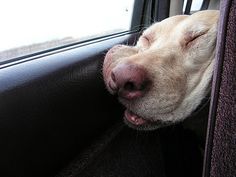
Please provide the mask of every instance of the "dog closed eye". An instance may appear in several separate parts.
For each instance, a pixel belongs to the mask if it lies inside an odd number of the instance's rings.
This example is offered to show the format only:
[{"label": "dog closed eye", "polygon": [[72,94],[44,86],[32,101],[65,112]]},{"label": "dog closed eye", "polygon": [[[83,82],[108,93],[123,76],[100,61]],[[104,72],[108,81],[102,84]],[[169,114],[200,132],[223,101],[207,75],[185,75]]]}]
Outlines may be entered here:
[{"label": "dog closed eye", "polygon": [[202,36],[206,34],[208,30],[206,31],[199,32],[197,33],[191,32],[187,32],[185,35],[184,39],[185,43],[185,47],[189,47],[189,46],[194,44],[196,41],[198,39]]},{"label": "dog closed eye", "polygon": [[142,35],[140,38],[142,42],[145,47],[149,47],[151,45],[151,41],[149,37],[146,35]]}]

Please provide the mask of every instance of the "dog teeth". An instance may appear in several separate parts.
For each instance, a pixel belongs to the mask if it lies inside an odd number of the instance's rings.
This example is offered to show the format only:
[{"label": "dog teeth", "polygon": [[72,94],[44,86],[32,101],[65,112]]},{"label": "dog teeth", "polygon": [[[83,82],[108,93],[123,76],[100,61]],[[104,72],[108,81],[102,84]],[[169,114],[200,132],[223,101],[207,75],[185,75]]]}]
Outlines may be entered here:
[{"label": "dog teeth", "polygon": [[132,123],[136,125],[141,125],[147,122],[146,121],[146,120],[143,119],[131,111],[130,110],[126,110],[126,114],[125,112],[126,116],[127,120],[128,120]]},{"label": "dog teeth", "polygon": [[136,122],[138,120],[133,116],[132,115],[131,120]]}]

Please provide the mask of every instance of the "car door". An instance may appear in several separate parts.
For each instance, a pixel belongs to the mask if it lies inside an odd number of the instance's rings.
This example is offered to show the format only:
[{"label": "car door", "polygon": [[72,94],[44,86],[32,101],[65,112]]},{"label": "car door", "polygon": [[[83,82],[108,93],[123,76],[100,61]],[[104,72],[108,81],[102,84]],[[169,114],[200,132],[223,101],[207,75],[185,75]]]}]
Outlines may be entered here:
[{"label": "car door", "polygon": [[[121,106],[112,98],[107,93],[104,86],[101,73],[101,68],[104,56],[107,50],[114,45],[119,43],[132,44],[139,34],[144,20],[142,16],[143,11],[149,11],[146,7],[149,3],[142,1],[133,1],[134,5],[131,10],[133,11],[131,27],[127,30],[98,36],[72,43],[60,45],[55,47],[42,49],[38,51],[30,53],[25,52],[23,55],[15,56],[16,49],[1,53],[0,78],[0,150],[0,175],[5,177],[10,176],[36,176],[52,176],[74,159],[77,154],[85,148],[111,126],[116,123],[121,115]],[[93,18],[96,18],[96,14],[91,11]],[[34,7],[32,3],[28,7]],[[47,42],[42,45],[49,45]],[[57,8],[57,4],[55,4],[55,9]],[[36,46],[28,46],[32,48]]]}]

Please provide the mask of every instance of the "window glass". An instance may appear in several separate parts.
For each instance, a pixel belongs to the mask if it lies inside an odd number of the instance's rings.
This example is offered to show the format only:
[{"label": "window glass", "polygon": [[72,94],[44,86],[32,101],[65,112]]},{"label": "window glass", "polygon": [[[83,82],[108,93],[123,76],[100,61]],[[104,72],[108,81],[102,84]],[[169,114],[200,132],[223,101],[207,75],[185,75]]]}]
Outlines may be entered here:
[{"label": "window glass", "polygon": [[81,1],[77,0],[2,0],[0,3],[0,20],[1,24],[0,33],[0,63],[10,59],[57,47],[97,37],[130,30],[134,0],[85,0]]},{"label": "window glass", "polygon": [[[191,8],[190,12],[193,13],[200,10],[203,2],[203,0],[192,0]],[[185,10],[187,2],[187,0],[184,1],[183,12]]]}]

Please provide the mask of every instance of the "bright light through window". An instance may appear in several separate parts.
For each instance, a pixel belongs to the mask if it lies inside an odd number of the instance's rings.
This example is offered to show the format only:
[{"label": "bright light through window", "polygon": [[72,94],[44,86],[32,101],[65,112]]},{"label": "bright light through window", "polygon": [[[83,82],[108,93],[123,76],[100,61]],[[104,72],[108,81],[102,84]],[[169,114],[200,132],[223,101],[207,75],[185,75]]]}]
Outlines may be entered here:
[{"label": "bright light through window", "polygon": [[[203,0],[193,0],[191,6],[191,12],[198,11],[201,9],[201,6],[203,2]],[[187,1],[187,0],[184,1],[183,12],[186,7]]]},{"label": "bright light through window", "polygon": [[96,36],[101,36],[113,33],[126,31],[130,29],[131,20],[134,2],[134,0],[86,0],[82,1],[76,0],[2,0],[0,3],[0,20],[1,24],[0,33],[0,62],[5,60],[24,55],[70,43],[76,42]]}]

